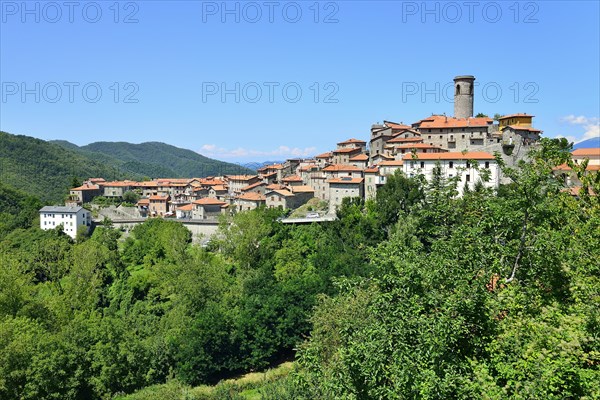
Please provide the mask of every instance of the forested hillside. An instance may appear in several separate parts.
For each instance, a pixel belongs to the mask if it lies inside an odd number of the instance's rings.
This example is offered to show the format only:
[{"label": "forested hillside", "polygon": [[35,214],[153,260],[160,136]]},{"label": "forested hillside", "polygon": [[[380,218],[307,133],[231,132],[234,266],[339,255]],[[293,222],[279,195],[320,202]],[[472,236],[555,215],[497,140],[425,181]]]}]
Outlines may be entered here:
[{"label": "forested hillside", "polygon": [[[438,170],[431,183],[397,174],[389,178],[374,201],[345,201],[335,222],[296,226],[279,223],[280,211],[263,208],[225,218],[215,239],[205,248],[191,244],[190,233],[178,222],[153,219],[135,228],[129,238],[120,239],[121,231],[99,226],[88,239],[76,243],[60,232],[15,226],[0,241],[0,399],[110,399],[138,391],[131,399],[581,399],[600,399],[600,201],[587,190],[600,194],[600,175],[575,167],[585,185],[578,198],[569,195],[552,173],[552,167],[570,161],[566,142],[543,140],[531,163],[504,170],[514,181],[495,192],[481,186],[457,199],[456,181],[445,181]],[[224,385],[210,392],[191,388],[294,359],[293,371],[258,385],[249,393]]]},{"label": "forested hillside", "polygon": [[121,168],[154,178],[159,177],[179,177],[184,178],[213,176],[229,174],[242,174],[255,172],[241,166],[208,158],[190,150],[175,147],[164,143],[152,142],[137,144],[122,142],[96,142],[80,147],[80,151],[103,154],[115,158],[121,162]]},{"label": "forested hillside", "polygon": [[141,179],[142,175],[123,170],[117,165],[90,157],[52,143],[22,135],[14,135],[4,132],[0,132],[0,180],[4,183],[31,195],[36,196],[46,201],[61,203],[68,193],[74,179],[83,179],[91,177],[103,177],[107,179]]}]

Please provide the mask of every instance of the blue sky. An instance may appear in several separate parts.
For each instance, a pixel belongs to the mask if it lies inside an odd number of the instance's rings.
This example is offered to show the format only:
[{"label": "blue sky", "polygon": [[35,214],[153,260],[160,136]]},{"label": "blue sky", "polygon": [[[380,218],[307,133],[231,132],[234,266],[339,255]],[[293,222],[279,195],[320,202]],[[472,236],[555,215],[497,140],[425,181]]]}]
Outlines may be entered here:
[{"label": "blue sky", "polygon": [[534,124],[550,137],[561,135],[575,141],[599,136],[600,96],[600,10],[598,1],[450,2],[393,1],[283,2],[123,1],[72,2],[0,1],[0,6],[0,130],[47,139],[64,139],[80,145],[96,141],[160,141],[190,149],[215,158],[238,162],[313,155],[333,148],[338,141],[352,137],[368,140],[370,125],[385,120],[410,123],[437,112],[453,115],[452,98],[444,90],[456,74],[476,75],[475,111],[491,115],[524,112],[535,114]]}]

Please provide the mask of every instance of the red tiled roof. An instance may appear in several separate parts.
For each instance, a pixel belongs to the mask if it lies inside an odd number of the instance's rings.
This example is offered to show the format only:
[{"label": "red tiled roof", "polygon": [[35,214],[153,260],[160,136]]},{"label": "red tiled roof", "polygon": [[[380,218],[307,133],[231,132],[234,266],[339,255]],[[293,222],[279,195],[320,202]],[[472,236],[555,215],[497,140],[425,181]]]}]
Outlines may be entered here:
[{"label": "red tiled roof", "polygon": [[290,189],[293,193],[297,193],[314,192],[314,190],[311,186],[305,185],[300,185],[298,186],[291,186]]},{"label": "red tiled roof", "polygon": [[149,199],[140,199],[137,203],[137,205],[149,205],[150,201]]},{"label": "red tiled roof", "polygon": [[503,116],[497,119],[500,120],[517,117],[529,117],[533,118],[534,117],[533,115],[529,115],[525,113],[519,113],[515,114],[512,114]]},{"label": "red tiled roof", "polygon": [[290,191],[285,189],[281,189],[279,190],[273,190],[268,192],[268,194],[275,193],[285,197],[290,197],[295,195]]},{"label": "red tiled roof", "polygon": [[315,158],[330,158],[334,155],[333,154],[332,152],[325,152],[327,153],[323,153],[319,155],[315,156]]},{"label": "red tiled roof", "polygon": [[149,197],[150,202],[151,201],[167,201],[169,198],[169,196],[165,195],[153,195]]},{"label": "red tiled roof", "polygon": [[265,185],[265,183],[260,181],[255,183],[244,187],[239,190],[244,191],[246,191],[251,190],[255,188],[260,186]]},{"label": "red tiled roof", "polygon": [[285,186],[280,184],[270,184],[266,186],[266,189],[271,190],[277,190],[285,188]]},{"label": "red tiled roof", "polygon": [[356,147],[348,147],[350,148],[345,148],[337,149],[333,151],[334,154],[339,153],[349,153],[360,152],[361,150],[360,148]]},{"label": "red tiled roof", "polygon": [[373,156],[372,158],[380,157],[381,158],[389,160],[393,160],[394,158],[393,156],[389,156],[382,153],[374,155]]},{"label": "red tiled roof", "polygon": [[362,178],[358,178],[342,177],[340,178],[334,178],[330,179],[327,181],[328,183],[343,184],[358,184],[362,183],[364,179]]},{"label": "red tiled roof", "polygon": [[337,143],[338,145],[351,144],[366,144],[366,142],[358,139],[352,138],[338,143]]},{"label": "red tiled roof", "polygon": [[237,198],[241,200],[254,201],[265,201],[265,196],[259,193],[253,192],[249,192],[239,195]]},{"label": "red tiled roof", "polygon": [[572,155],[575,156],[591,157],[590,156],[600,157],[600,147],[596,148],[582,148],[572,151]]},{"label": "red tiled roof", "polygon": [[403,166],[403,160],[385,160],[387,161],[383,161],[377,165],[381,166]]},{"label": "red tiled roof", "polygon": [[[447,152],[443,153],[417,153],[414,155],[417,159],[422,160],[489,160],[494,160],[494,156],[492,154],[485,152]],[[405,154],[402,160],[411,160],[414,154]]]},{"label": "red tiled roof", "polygon": [[226,185],[216,185],[212,186],[212,189],[217,192],[222,191],[226,191],[228,190]]},{"label": "red tiled roof", "polygon": [[241,181],[248,181],[259,177],[256,175],[229,175],[226,177],[230,180]]},{"label": "red tiled roof", "polygon": [[403,144],[395,147],[398,149],[437,149],[445,151],[447,151],[439,146],[435,146],[427,143],[411,143],[407,144]]},{"label": "red tiled roof", "polygon": [[72,191],[77,191],[94,190],[99,190],[99,186],[97,185],[91,185],[85,184],[83,185],[75,188],[69,189]]},{"label": "red tiled roof", "polygon": [[384,125],[385,125],[393,129],[409,129],[412,128],[408,125],[400,124],[388,121],[384,121]]},{"label": "red tiled roof", "polygon": [[510,128],[514,130],[521,130],[533,132],[543,132],[540,130],[536,129],[532,127],[517,125],[511,125],[506,127],[506,128]]},{"label": "red tiled roof", "polygon": [[192,211],[193,207],[193,204],[189,204],[185,205],[177,207],[178,210],[183,211]]},{"label": "red tiled roof", "polygon": [[434,128],[438,129],[451,128],[478,127],[486,127],[492,124],[493,120],[487,117],[478,118],[474,117],[468,118],[458,118],[435,115],[419,121],[419,129]]},{"label": "red tiled roof", "polygon": [[345,171],[345,172],[350,171],[361,171],[361,169],[352,165],[337,164],[333,164],[328,166],[323,169],[324,172],[328,172]]},{"label": "red tiled roof", "polygon": [[286,177],[282,179],[282,182],[302,182],[302,178],[296,175],[292,175],[287,177]]},{"label": "red tiled roof", "polygon": [[365,154],[360,154],[355,156],[354,156],[349,159],[351,161],[366,161],[370,158]]},{"label": "red tiled roof", "polygon": [[221,205],[226,204],[226,203],[217,199],[206,197],[201,199],[193,201],[193,204],[200,205]]},{"label": "red tiled roof", "polygon": [[364,173],[378,173],[379,171],[379,167],[377,166],[371,166],[373,167],[369,167],[364,170]]}]

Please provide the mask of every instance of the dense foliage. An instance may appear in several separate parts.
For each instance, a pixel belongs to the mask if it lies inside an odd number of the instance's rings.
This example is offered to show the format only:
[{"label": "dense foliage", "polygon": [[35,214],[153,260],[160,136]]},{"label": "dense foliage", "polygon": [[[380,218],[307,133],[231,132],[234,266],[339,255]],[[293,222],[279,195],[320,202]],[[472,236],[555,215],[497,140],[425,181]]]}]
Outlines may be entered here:
[{"label": "dense foliage", "polygon": [[278,222],[282,211],[261,209],[223,219],[219,235],[204,248],[191,243],[190,232],[177,222],[154,219],[136,227],[127,238],[111,228],[97,228],[89,239],[76,242],[59,232],[14,225],[0,241],[0,399],[106,399],[153,385],[132,398],[243,398],[234,386],[217,385],[210,396],[189,389],[189,385],[209,384],[245,371],[259,370],[284,360],[296,358],[295,372],[252,389],[253,395],[271,399],[463,399],[600,398],[600,202],[590,191],[600,193],[600,177],[573,166],[585,185],[577,199],[562,190],[562,182],[552,176],[552,167],[570,160],[565,142],[546,141],[530,162],[504,171],[514,182],[495,192],[481,186],[457,198],[455,181],[447,182],[438,172],[430,183],[400,175],[391,176],[375,201],[345,200],[334,223],[291,226]]}]

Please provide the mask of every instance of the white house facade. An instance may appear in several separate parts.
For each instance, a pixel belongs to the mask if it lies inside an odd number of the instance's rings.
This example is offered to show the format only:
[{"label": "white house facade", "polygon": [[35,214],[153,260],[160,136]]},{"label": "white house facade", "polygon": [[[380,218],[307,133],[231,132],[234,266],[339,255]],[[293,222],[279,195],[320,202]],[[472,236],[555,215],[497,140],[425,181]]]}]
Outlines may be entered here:
[{"label": "white house facade", "polygon": [[46,206],[39,210],[40,216],[40,228],[44,230],[54,229],[62,224],[64,233],[65,233],[74,239],[76,238],[78,228],[84,226],[89,230],[92,220],[90,211],[89,211],[82,207],[78,206],[73,207],[67,206]]}]

